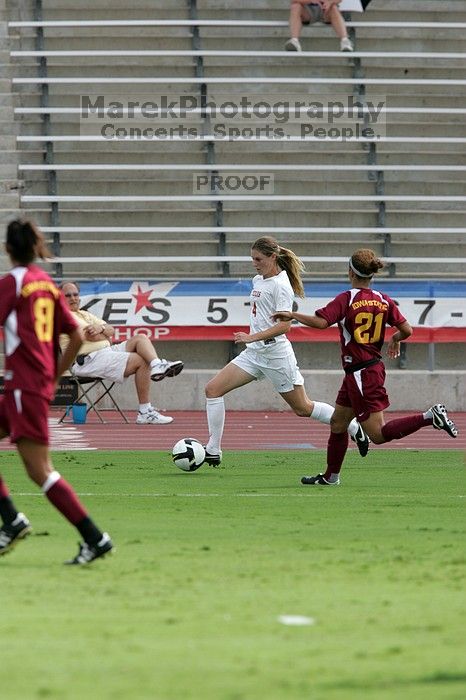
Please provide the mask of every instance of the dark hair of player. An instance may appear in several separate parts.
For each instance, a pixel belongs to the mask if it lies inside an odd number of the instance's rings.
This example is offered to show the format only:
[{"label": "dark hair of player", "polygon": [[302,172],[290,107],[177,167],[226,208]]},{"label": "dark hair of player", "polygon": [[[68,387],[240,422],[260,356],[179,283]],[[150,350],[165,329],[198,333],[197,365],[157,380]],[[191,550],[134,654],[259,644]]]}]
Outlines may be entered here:
[{"label": "dark hair of player", "polygon": [[25,266],[31,263],[38,257],[44,259],[53,257],[46,245],[43,235],[35,224],[28,220],[21,219],[17,219],[10,222],[7,228],[6,243],[6,250],[12,260]]}]

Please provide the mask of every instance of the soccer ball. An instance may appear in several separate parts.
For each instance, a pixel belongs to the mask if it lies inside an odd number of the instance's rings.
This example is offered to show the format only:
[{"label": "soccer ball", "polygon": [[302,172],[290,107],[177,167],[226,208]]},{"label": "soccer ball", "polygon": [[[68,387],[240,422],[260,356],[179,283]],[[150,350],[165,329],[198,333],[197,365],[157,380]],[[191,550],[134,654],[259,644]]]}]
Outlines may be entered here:
[{"label": "soccer ball", "polygon": [[182,470],[188,472],[192,472],[198,469],[203,463],[205,459],[205,450],[201,443],[197,439],[191,438],[183,438],[176,443],[172,450],[172,457],[175,464],[178,467]]}]

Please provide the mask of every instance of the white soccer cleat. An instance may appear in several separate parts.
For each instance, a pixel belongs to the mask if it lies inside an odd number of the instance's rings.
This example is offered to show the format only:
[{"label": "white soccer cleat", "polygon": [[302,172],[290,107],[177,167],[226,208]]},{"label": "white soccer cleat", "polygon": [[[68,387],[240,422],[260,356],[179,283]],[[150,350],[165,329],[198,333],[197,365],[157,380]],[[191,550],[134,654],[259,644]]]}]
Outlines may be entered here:
[{"label": "white soccer cleat", "polygon": [[14,521],[7,525],[4,524],[0,529],[0,555],[6,554],[8,552],[15,546],[17,542],[25,538],[32,530],[30,523],[26,516],[22,513],[18,513]]},{"label": "white soccer cleat", "polygon": [[335,481],[328,481],[321,472],[317,476],[303,476],[301,479],[301,483],[304,485],[315,485],[332,486],[336,486],[340,484],[339,476]]},{"label": "white soccer cleat", "polygon": [[104,557],[106,554],[111,553],[114,548],[113,544],[108,534],[104,532],[101,539],[98,543],[91,545],[85,542],[79,543],[79,550],[77,555],[73,559],[65,561],[65,564],[70,565],[86,565],[98,558]]},{"label": "white soccer cleat", "polygon": [[430,408],[433,418],[433,427],[438,430],[443,430],[447,432],[450,437],[455,438],[458,436],[458,430],[454,422],[449,417],[445,405],[441,404],[436,404]]},{"label": "white soccer cleat", "polygon": [[205,458],[204,462],[210,466],[216,467],[220,465],[222,461],[222,451],[221,451],[217,454],[209,453],[205,447]]},{"label": "white soccer cleat", "polygon": [[351,440],[355,442],[358,448],[361,457],[365,457],[369,450],[370,442],[369,438],[365,432],[360,424],[358,422],[358,429],[357,433],[353,436],[351,436]]}]

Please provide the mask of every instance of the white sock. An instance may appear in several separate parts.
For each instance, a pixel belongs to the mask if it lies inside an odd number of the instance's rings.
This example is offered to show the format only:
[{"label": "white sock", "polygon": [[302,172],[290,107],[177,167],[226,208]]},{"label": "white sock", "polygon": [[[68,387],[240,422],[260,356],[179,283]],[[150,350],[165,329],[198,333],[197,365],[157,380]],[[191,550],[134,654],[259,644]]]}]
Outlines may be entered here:
[{"label": "white sock", "polygon": [[160,364],[161,361],[160,358],[155,358],[150,362],[150,366],[152,369],[157,368]]},{"label": "white sock", "polygon": [[331,418],[334,412],[334,407],[326,403],[320,402],[315,401],[313,410],[310,417],[321,422],[326,424],[330,424]]},{"label": "white sock", "polygon": [[224,429],[225,415],[225,408],[223,396],[218,398],[206,398],[206,407],[209,435],[209,440],[206,446],[206,450],[211,454],[220,454],[221,448],[221,441]]},{"label": "white sock", "polygon": [[431,419],[433,418],[433,414],[431,410],[432,409],[428,409],[424,414],[423,412],[423,418],[426,419]]},{"label": "white sock", "polygon": [[[321,422],[325,424],[329,424],[332,416],[334,412],[334,407],[326,403],[314,401],[314,408],[310,417]],[[356,420],[354,418],[348,426],[348,431],[350,435],[354,437],[358,430],[359,426]]]},{"label": "white sock", "polygon": [[148,403],[143,403],[139,404],[139,412],[144,413],[148,412],[151,407],[151,403],[150,402]]}]

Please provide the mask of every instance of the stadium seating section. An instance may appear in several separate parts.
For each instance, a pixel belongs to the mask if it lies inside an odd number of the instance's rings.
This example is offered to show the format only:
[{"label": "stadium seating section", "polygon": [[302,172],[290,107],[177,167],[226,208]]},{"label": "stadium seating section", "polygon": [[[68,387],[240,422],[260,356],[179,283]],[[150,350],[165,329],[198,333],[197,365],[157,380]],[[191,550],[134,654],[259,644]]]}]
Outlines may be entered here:
[{"label": "stadium seating section", "polygon": [[[303,54],[283,52],[287,35],[288,3],[284,0],[227,3],[219,0],[171,3],[161,0],[105,3],[99,0],[72,3],[67,0],[45,0],[41,3],[12,0],[6,4],[3,41],[6,51],[2,84],[4,164],[3,169],[3,219],[16,209],[25,210],[41,223],[62,263],[55,270],[69,277],[208,277],[250,275],[249,243],[262,233],[273,233],[305,258],[310,278],[343,277],[334,264],[352,252],[355,243],[369,245],[394,261],[385,274],[405,278],[465,276],[465,144],[464,63],[466,16],[463,2],[438,3],[433,0],[385,3],[374,0],[365,14],[354,13],[348,22],[356,49],[353,55],[340,53],[333,30],[324,26],[303,29]],[[95,138],[108,119],[83,119],[80,97],[88,95],[94,103],[100,94],[106,101],[172,103],[177,105],[156,120],[143,115],[112,121],[115,127],[172,129],[176,137],[147,140]],[[217,112],[224,103],[238,104],[246,98],[250,106],[266,103],[277,110],[283,101],[323,104],[324,115],[283,121],[245,111],[233,119]],[[285,138],[261,139],[255,130],[268,124],[285,130]],[[273,179],[273,190],[249,189],[263,174]],[[383,104],[383,114],[376,125],[369,123],[369,106]],[[183,97],[198,108],[185,115],[176,111]],[[222,127],[236,129],[244,138],[224,139]],[[329,133],[327,109],[337,110],[342,106]],[[208,175],[202,190],[195,188],[196,177]],[[190,127],[196,135],[190,141],[180,134]],[[364,112],[351,114],[352,104],[360,103]],[[352,138],[338,138],[345,127]],[[303,140],[301,129],[314,128]],[[363,130],[374,126],[374,139]]]}]

